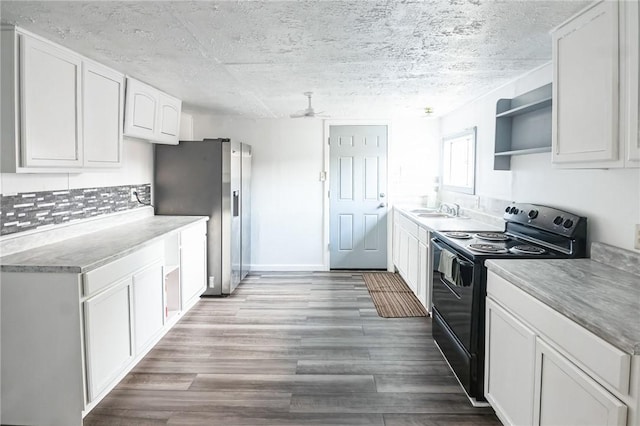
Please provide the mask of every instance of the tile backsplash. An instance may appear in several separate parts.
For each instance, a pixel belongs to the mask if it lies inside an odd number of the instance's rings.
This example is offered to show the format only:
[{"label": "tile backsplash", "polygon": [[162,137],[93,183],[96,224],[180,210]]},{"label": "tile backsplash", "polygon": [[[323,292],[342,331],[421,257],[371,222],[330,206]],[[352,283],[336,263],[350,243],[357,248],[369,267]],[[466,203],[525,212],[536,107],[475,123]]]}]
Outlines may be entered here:
[{"label": "tile backsplash", "polygon": [[135,209],[144,206],[136,201],[130,201],[130,193],[132,188],[138,192],[140,200],[145,203],[149,203],[151,199],[151,184],[142,184],[140,185],[122,185],[110,187],[98,187],[66,190],[20,193],[16,195],[0,195],[0,235],[6,235],[68,222],[74,220],[83,219],[126,210]]}]

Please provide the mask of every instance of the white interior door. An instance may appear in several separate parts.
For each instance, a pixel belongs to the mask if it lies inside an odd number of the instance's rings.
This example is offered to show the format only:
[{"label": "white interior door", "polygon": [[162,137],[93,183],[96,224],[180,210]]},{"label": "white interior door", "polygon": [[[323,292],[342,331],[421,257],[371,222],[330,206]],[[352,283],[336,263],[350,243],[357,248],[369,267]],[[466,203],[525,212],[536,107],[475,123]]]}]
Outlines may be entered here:
[{"label": "white interior door", "polygon": [[387,158],[387,126],[379,125],[343,125],[345,126],[329,126],[330,142],[330,265],[331,269],[387,269],[387,207],[386,180]]}]

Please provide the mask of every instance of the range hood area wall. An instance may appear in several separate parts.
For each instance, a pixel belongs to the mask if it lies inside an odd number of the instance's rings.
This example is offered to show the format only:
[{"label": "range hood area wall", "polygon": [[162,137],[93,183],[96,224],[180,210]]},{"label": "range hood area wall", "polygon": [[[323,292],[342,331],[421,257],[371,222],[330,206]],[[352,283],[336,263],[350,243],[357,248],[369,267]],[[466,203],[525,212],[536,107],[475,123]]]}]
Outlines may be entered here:
[{"label": "range hood area wall", "polygon": [[552,65],[548,64],[529,73],[510,83],[495,90],[444,116],[441,121],[442,134],[452,133],[461,128],[477,126],[477,164],[476,197],[466,197],[451,193],[443,193],[441,198],[451,201],[458,200],[462,206],[476,207],[472,204],[491,205],[490,199],[531,202],[567,210],[589,218],[589,242],[598,241],[629,250],[634,250],[634,235],[635,224],[640,223],[640,169],[558,169],[551,164],[551,152],[511,157],[511,171],[493,170],[496,102],[501,98],[511,98],[546,84],[552,81]]}]

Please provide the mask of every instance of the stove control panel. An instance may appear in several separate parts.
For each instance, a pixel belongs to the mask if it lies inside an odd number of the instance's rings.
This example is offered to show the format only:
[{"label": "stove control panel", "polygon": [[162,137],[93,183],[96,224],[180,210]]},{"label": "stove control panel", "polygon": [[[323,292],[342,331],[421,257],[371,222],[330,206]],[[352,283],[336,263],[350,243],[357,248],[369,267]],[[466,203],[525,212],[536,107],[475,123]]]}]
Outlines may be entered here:
[{"label": "stove control panel", "polygon": [[514,203],[506,207],[503,217],[507,222],[512,222],[521,223],[558,234],[572,236],[579,226],[585,226],[586,218],[568,212],[545,206],[532,204]]}]

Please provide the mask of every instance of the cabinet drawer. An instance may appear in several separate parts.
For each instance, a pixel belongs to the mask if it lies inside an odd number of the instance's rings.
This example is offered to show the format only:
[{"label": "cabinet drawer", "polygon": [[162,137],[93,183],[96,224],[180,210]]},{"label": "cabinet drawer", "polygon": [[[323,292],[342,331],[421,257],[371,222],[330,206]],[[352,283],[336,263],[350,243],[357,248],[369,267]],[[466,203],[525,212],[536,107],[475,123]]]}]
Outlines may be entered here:
[{"label": "cabinet drawer", "polygon": [[400,215],[399,219],[399,223],[402,228],[417,239],[418,237],[418,231],[419,225],[414,222],[410,219],[403,215]]},{"label": "cabinet drawer", "polygon": [[105,265],[83,274],[83,296],[89,296],[94,294],[106,286],[128,275],[132,274],[137,270],[153,261],[155,259],[162,259],[164,250],[164,243],[161,241],[148,246]]},{"label": "cabinet drawer", "polygon": [[509,310],[543,336],[560,348],[580,366],[585,368],[625,396],[629,394],[629,385],[631,357],[563,315],[529,295],[493,272],[488,271],[487,280],[487,294]]},{"label": "cabinet drawer", "polygon": [[420,227],[418,229],[418,240],[428,246],[430,244],[429,237],[429,231],[424,228]]}]

